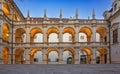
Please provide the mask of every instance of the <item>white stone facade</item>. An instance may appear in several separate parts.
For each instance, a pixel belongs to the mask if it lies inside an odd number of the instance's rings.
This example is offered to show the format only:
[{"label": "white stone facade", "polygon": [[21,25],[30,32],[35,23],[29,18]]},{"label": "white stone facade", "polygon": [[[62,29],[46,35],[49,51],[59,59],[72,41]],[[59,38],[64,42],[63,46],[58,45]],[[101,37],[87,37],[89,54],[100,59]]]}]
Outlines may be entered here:
[{"label": "white stone facade", "polygon": [[[30,17],[30,13],[28,11],[28,15],[26,19],[19,10],[18,8],[12,0],[4,0],[0,1],[0,48],[0,56],[1,64],[12,64],[10,63],[17,64],[35,64],[33,63],[37,60],[38,62],[38,59],[34,58],[35,53],[39,51],[41,51],[42,60],[43,61],[37,64],[67,64],[65,63],[72,64],[83,64],[81,63],[88,64],[92,64],[101,63],[101,64],[105,63],[109,63],[110,58],[109,47],[109,29],[107,23],[104,19],[95,19],[95,13],[93,10],[93,15],[92,19],[78,19],[78,10],[76,10],[76,18],[62,18],[62,13],[60,10],[60,18],[47,18],[46,15],[46,10],[44,13],[44,17],[42,18],[34,18]],[[58,42],[49,42],[49,37],[51,33],[53,33],[57,34],[58,38]],[[35,34],[38,34],[36,33],[41,33],[43,36],[43,41],[41,42],[34,42]],[[53,51],[54,51],[58,54],[57,55],[56,61],[52,62],[51,60],[50,62],[49,54]],[[69,33],[71,36],[71,42],[63,42],[63,36],[65,33]],[[86,36],[87,40],[88,41],[84,42],[79,41],[79,37],[80,33],[84,33]],[[67,60],[65,61],[62,59],[64,58],[63,56],[65,51],[67,51],[71,54],[67,57]],[[100,36],[99,39],[100,37],[99,41],[96,41],[96,34],[97,32]],[[25,42],[22,37],[26,37]],[[118,54],[116,53],[117,52],[113,53],[110,55]],[[98,57],[96,52],[100,53]],[[115,59],[111,59],[114,60],[118,59],[117,58],[111,57]],[[115,48],[114,44],[112,48],[110,49]],[[118,47],[116,47],[116,51]],[[26,36],[23,35],[25,34]],[[12,27],[13,24],[13,28]],[[12,37],[13,35],[13,39]]]}]

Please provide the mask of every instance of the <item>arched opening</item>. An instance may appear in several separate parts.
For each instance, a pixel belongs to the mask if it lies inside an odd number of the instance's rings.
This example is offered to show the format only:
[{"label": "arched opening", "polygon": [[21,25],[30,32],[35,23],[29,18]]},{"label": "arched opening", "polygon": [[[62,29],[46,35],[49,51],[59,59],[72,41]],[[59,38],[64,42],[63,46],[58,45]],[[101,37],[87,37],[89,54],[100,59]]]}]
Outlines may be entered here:
[{"label": "arched opening", "polygon": [[34,38],[34,42],[43,42],[43,34],[42,33],[38,33],[36,34],[35,34]]},{"label": "arched opening", "polygon": [[58,50],[54,48],[50,48],[47,52],[46,54],[47,58],[47,64],[58,64],[59,60],[59,54]]},{"label": "arched opening", "polygon": [[[91,30],[89,27],[84,27],[80,29],[79,32],[79,36],[81,33],[85,33],[83,34],[87,36],[87,42],[90,42],[91,38],[92,31]],[[82,36],[82,38],[83,38],[83,37]]]},{"label": "arched opening", "polygon": [[118,5],[116,3],[114,6],[114,11],[116,11],[118,7]]},{"label": "arched opening", "polygon": [[91,63],[91,59],[92,51],[91,50],[87,48],[83,48],[83,50],[82,48],[80,52],[79,50],[79,58],[81,59],[79,59],[81,64],[90,64]]},{"label": "arched opening", "polygon": [[74,64],[74,57],[75,53],[73,49],[68,48],[64,50],[63,53],[63,63],[66,64]]},{"label": "arched opening", "polygon": [[100,37],[100,42],[106,42],[107,40],[107,29],[104,27],[101,27],[97,28],[96,32],[99,33]]},{"label": "arched opening", "polygon": [[52,27],[48,29],[47,32],[47,42],[59,42],[59,35],[58,37],[59,33],[59,31],[56,27]]},{"label": "arched opening", "polygon": [[100,52],[98,51],[96,51],[96,64],[100,64]]},{"label": "arched opening", "polygon": [[5,15],[9,17],[11,12],[10,13],[10,9],[7,3],[4,3],[3,7],[3,11],[5,14]]},{"label": "arched opening", "polygon": [[32,49],[30,52],[30,64],[42,64],[43,58],[42,57],[42,53],[43,55],[42,51],[38,50],[40,49],[34,48],[36,49]]},{"label": "arched opening", "polygon": [[26,42],[26,31],[22,28],[18,28],[17,30],[16,28],[15,37],[15,42],[18,43],[22,43]]},{"label": "arched opening", "polygon": [[[33,28],[30,32],[30,42],[43,42],[43,34],[42,29],[41,29],[37,27]],[[38,39],[38,40],[37,41],[37,39]]]},{"label": "arched opening", "polygon": [[96,42],[100,42],[100,34],[98,33],[96,33]]},{"label": "arched opening", "polygon": [[25,62],[24,55],[23,57],[24,51],[23,49],[17,49],[15,52],[15,64],[24,64]]},{"label": "arched opening", "polygon": [[99,48],[98,50],[99,54],[100,59],[99,57],[100,60],[101,65],[102,64],[107,63],[107,50],[103,48]]},{"label": "arched opening", "polygon": [[66,27],[65,29],[64,27],[63,34],[63,42],[74,42],[75,38],[75,30],[71,27]]},{"label": "arched opening", "polygon": [[3,40],[4,40],[8,42],[9,40],[9,35],[10,37],[9,32],[10,32],[9,28],[7,24],[3,24],[3,28],[2,26],[3,31],[2,36]]},{"label": "arched opening", "polygon": [[87,35],[84,33],[79,33],[79,42],[87,42]]},{"label": "arched opening", "polygon": [[51,33],[48,38],[48,42],[59,42],[58,34],[54,33]]},{"label": "arched opening", "polygon": [[72,35],[68,33],[64,33],[63,36],[63,42],[72,42]]},{"label": "arched opening", "polygon": [[2,56],[3,62],[4,64],[8,64],[9,62],[9,50],[6,46],[4,49],[3,47]]}]

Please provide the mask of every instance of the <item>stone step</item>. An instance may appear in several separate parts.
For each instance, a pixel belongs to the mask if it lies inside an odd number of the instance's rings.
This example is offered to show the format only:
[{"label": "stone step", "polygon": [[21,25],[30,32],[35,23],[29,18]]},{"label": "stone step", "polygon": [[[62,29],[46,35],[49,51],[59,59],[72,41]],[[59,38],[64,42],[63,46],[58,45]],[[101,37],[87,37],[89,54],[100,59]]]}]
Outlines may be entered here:
[{"label": "stone step", "polygon": [[89,64],[91,65],[87,64],[73,65],[60,64],[62,65],[41,65],[35,64],[37,65],[30,65],[26,64],[22,65],[18,65],[14,64],[16,65],[0,65],[0,74],[120,74],[120,64]]}]

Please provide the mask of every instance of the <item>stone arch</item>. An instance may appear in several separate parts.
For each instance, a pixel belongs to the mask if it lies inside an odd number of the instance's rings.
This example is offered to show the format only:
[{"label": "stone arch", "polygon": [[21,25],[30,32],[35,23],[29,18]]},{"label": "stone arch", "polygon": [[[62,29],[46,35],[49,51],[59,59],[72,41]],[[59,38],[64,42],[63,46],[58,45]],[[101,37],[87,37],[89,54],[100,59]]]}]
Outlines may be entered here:
[{"label": "stone arch", "polygon": [[[91,63],[91,59],[92,51],[88,48],[83,48],[82,47],[81,52],[85,52],[86,54],[85,58],[86,56],[86,63],[89,64]],[[82,57],[81,56],[81,58],[82,58]]]},{"label": "stone arch", "polygon": [[7,3],[4,3],[3,7],[3,11],[5,14],[5,15],[9,17],[11,13],[9,6]]},{"label": "stone arch", "polygon": [[24,50],[21,48],[17,49],[15,51],[15,64],[24,64],[24,57],[23,53],[24,55]]},{"label": "stone arch", "polygon": [[87,40],[89,43],[91,38],[92,32],[91,28],[87,27],[82,27],[79,31],[79,33],[85,33],[87,36]]},{"label": "stone arch", "polygon": [[2,29],[3,29],[2,34],[3,40],[8,41],[9,41],[9,34],[10,30],[8,24],[4,23],[6,24],[3,24]]},{"label": "stone arch", "polygon": [[57,52],[57,53],[59,57],[59,51],[55,48],[49,48],[46,53],[47,61],[47,65],[49,61],[49,57],[48,59],[49,56],[49,53],[53,51]]},{"label": "stone arch", "polygon": [[47,34],[47,41],[48,43],[49,35],[52,33],[56,33],[58,35],[59,34],[59,30],[55,27],[50,27],[49,29],[48,27]]},{"label": "stone arch", "polygon": [[36,48],[32,49],[29,53],[30,57],[30,64],[33,64],[34,62],[34,56],[36,52],[41,51],[42,52],[40,49]]},{"label": "stone arch", "polygon": [[63,34],[68,33],[72,35],[72,42],[74,42],[75,38],[75,32],[74,28],[70,27],[65,27],[63,30]]},{"label": "stone arch", "polygon": [[22,28],[17,28],[15,32],[15,42],[23,42],[23,38],[21,37],[27,32]]},{"label": "stone arch", "polygon": [[106,63],[107,63],[107,50],[104,48],[98,48],[98,50],[97,50],[100,54],[100,63],[103,63],[101,64]]},{"label": "stone arch", "polygon": [[37,27],[33,28],[32,28],[30,32],[30,42],[33,42],[35,34],[39,33],[43,34],[43,32],[41,28]]},{"label": "stone arch", "polygon": [[100,39],[101,37],[100,41],[103,41],[101,42],[108,40],[106,39],[107,35],[107,29],[104,27],[98,27],[96,31],[96,32],[100,34]]},{"label": "stone arch", "polygon": [[75,51],[71,48],[65,48],[67,49],[63,50],[63,52],[66,51],[68,51],[72,53],[71,57],[67,57],[70,58],[72,59],[72,64],[74,64],[75,60],[74,61],[75,55]]},{"label": "stone arch", "polygon": [[3,61],[4,64],[8,64],[9,62],[9,48],[8,47],[4,47],[2,51],[2,55]]}]

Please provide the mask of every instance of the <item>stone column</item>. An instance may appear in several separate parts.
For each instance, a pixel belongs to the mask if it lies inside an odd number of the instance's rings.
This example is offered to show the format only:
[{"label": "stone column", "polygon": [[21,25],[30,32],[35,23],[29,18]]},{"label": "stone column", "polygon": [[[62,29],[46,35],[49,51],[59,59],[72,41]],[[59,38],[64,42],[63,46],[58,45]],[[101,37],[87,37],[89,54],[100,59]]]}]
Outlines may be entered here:
[{"label": "stone column", "polygon": [[107,55],[106,53],[107,57],[107,62],[109,65],[110,61],[109,49],[107,51]]},{"label": "stone column", "polygon": [[47,31],[46,33],[47,30],[44,26],[43,33],[43,42],[46,43],[47,41]]},{"label": "stone column", "polygon": [[76,26],[75,31],[75,42],[79,42],[79,31],[78,26]]},{"label": "stone column", "polygon": [[63,58],[62,48],[59,48],[60,52],[59,50],[59,64],[62,64]]},{"label": "stone column", "polygon": [[30,29],[31,28],[27,27],[26,32],[26,42],[29,43],[30,43]]},{"label": "stone column", "polygon": [[73,60],[75,60],[74,64],[79,64],[79,48],[75,48],[75,59]]},{"label": "stone column", "polygon": [[47,64],[47,59],[46,52],[46,48],[45,48],[42,50],[43,54],[42,52],[42,57],[43,61],[42,64]]},{"label": "stone column", "polygon": [[62,34],[63,31],[62,24],[60,24],[59,29],[59,42],[63,42],[63,32]]},{"label": "stone column", "polygon": [[30,64],[30,49],[28,47],[26,50],[25,48],[24,56],[25,60],[25,64]]},{"label": "stone column", "polygon": [[96,42],[96,27],[95,24],[92,28],[92,33],[91,38],[92,36],[91,40],[92,42]]},{"label": "stone column", "polygon": [[92,64],[96,64],[96,48],[93,48],[92,51],[91,62]]}]

